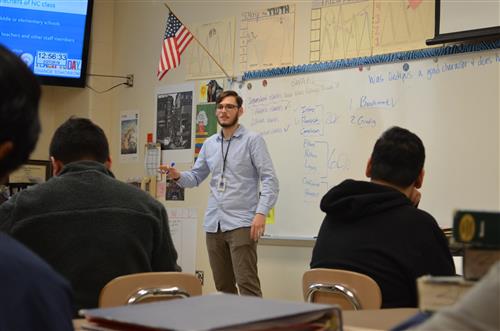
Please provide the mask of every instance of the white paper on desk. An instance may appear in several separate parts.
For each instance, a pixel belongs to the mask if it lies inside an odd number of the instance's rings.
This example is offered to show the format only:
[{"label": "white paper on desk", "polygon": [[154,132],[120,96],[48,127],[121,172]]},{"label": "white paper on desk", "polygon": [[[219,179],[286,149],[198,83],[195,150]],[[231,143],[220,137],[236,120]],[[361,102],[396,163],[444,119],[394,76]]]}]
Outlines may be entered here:
[{"label": "white paper on desk", "polygon": [[183,272],[192,273],[194,274],[195,270],[196,245],[197,239],[197,208],[167,208],[170,230],[173,242],[178,254],[178,259],[177,263],[181,266]]}]

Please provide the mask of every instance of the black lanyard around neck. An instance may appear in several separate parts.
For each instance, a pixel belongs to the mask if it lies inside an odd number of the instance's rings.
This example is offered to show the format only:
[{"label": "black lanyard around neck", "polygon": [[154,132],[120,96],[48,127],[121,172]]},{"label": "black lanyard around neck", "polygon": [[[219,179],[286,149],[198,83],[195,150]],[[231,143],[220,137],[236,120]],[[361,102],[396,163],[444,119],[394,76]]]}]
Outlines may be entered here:
[{"label": "black lanyard around neck", "polygon": [[231,141],[234,135],[234,133],[229,140],[227,149],[225,155],[223,149],[224,136],[222,130],[221,131],[221,137],[222,135],[221,144],[221,153],[223,161],[223,164],[221,177],[225,177],[224,176],[225,169],[227,157],[230,146]]}]

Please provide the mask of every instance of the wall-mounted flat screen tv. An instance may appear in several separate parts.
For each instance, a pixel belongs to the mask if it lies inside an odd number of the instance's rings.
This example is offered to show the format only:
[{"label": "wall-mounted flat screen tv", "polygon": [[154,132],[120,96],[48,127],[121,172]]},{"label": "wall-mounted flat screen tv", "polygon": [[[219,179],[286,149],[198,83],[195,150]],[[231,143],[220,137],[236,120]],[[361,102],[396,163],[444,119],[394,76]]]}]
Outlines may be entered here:
[{"label": "wall-mounted flat screen tv", "polygon": [[19,55],[30,68],[40,79],[42,84],[49,85],[85,87],[93,0],[0,0],[0,43]]},{"label": "wall-mounted flat screen tv", "polygon": [[500,37],[500,0],[435,0],[435,37],[426,41],[427,45],[432,45],[479,39],[495,39]]}]

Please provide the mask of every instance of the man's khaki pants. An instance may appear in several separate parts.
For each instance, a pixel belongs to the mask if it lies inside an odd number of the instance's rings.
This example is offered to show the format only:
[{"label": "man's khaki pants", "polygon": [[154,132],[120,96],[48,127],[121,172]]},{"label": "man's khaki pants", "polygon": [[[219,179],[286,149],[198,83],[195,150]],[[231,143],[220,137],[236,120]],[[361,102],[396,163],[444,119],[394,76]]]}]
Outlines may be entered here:
[{"label": "man's khaki pants", "polygon": [[217,233],[206,233],[206,240],[209,258],[210,263],[215,283],[216,289],[221,292],[239,294],[235,285],[237,284],[241,295],[262,296],[258,275],[257,264],[257,243],[250,238],[250,227],[245,227],[221,233],[220,228]]}]

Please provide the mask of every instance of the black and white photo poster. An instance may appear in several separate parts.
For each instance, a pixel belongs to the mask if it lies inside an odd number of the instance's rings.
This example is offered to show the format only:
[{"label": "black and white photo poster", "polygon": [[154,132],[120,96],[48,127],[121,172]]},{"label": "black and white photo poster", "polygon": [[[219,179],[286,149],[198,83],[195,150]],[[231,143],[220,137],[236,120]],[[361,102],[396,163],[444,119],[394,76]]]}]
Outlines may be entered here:
[{"label": "black and white photo poster", "polygon": [[194,144],[194,118],[195,114],[193,98],[194,94],[194,83],[187,83],[189,84],[172,85],[160,87],[157,92],[156,129],[156,141],[161,144],[162,154],[162,162],[165,164],[180,163],[187,163],[192,161],[192,156]]}]

